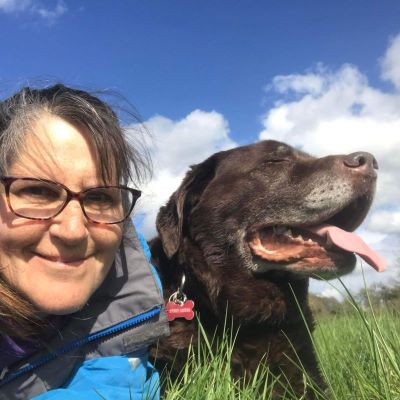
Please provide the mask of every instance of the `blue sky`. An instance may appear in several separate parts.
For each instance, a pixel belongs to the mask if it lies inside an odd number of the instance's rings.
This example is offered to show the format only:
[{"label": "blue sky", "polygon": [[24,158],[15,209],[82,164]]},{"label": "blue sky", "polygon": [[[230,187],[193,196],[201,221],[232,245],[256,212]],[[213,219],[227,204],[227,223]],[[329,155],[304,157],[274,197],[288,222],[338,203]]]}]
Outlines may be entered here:
[{"label": "blue sky", "polygon": [[[360,230],[365,240],[378,249],[395,265],[400,250],[400,159],[400,51],[400,1],[304,1],[300,2],[215,0],[191,1],[162,0],[149,1],[0,0],[0,92],[3,96],[14,91],[23,83],[58,80],[89,89],[113,89],[125,96],[135,105],[155,138],[151,146],[155,164],[155,178],[145,187],[140,214],[144,231],[150,237],[154,232],[154,214],[180,181],[188,166],[203,159],[215,151],[267,138],[283,140],[318,155],[365,150],[375,153],[381,167],[377,198],[370,217]],[[356,290],[362,283],[359,270],[348,279],[348,284]],[[382,278],[367,272],[372,283],[378,279],[389,280],[398,274],[394,267]],[[328,286],[315,285],[314,290],[328,295],[334,294]]]},{"label": "blue sky", "polygon": [[[134,103],[143,117],[147,118],[157,113],[173,119],[181,118],[194,109],[215,110],[227,117],[232,133],[240,143],[256,140],[260,126],[259,117],[274,98],[263,91],[274,76],[301,72],[321,61],[333,69],[345,63],[355,64],[373,82],[378,82],[379,71],[377,61],[386,45],[389,37],[400,32],[400,3],[396,1],[334,1],[330,2],[310,1],[295,2],[273,1],[182,1],[170,0],[148,1],[63,1],[64,12],[57,17],[41,17],[34,9],[34,5],[51,11],[56,9],[57,1],[33,1],[26,8],[17,12],[0,12],[1,55],[0,70],[0,82],[13,84],[27,78],[50,78],[94,88],[113,88],[121,92]],[[5,4],[11,0],[0,0],[0,5]]]}]

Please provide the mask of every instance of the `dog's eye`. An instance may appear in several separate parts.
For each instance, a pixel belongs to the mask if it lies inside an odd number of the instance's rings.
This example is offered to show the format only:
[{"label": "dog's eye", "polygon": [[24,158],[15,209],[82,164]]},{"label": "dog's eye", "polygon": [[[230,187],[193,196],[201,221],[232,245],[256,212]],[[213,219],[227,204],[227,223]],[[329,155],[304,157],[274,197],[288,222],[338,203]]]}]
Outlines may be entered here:
[{"label": "dog's eye", "polygon": [[280,158],[272,158],[274,159],[270,159],[266,160],[267,165],[268,164],[275,163],[287,162],[289,161],[288,159]]}]

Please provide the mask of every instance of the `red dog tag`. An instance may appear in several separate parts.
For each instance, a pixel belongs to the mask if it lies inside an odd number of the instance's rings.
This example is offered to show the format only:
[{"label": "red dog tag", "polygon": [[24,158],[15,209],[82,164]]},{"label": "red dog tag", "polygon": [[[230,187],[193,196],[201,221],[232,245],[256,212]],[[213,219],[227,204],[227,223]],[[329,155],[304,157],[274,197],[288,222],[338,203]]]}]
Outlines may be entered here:
[{"label": "red dog tag", "polygon": [[194,318],[194,313],[193,309],[194,307],[194,303],[192,300],[188,300],[180,304],[173,301],[168,301],[166,305],[166,309],[167,317],[168,321],[171,321],[177,318],[185,318],[186,320],[190,320]]}]

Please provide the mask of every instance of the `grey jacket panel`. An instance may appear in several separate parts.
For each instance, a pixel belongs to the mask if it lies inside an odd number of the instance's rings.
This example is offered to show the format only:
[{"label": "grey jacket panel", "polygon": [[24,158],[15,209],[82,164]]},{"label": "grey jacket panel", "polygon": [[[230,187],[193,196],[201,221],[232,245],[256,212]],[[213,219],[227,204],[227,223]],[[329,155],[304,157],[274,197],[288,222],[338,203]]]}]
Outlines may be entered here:
[{"label": "grey jacket panel", "polygon": [[[120,323],[163,304],[162,296],[149,263],[144,254],[132,224],[130,222],[124,234],[123,242],[108,276],[83,309],[71,316],[59,335],[55,335],[48,345],[48,349],[39,352],[17,364],[11,372],[15,370],[37,362],[50,353],[56,351],[64,345]],[[75,369],[86,359],[117,355],[126,354],[145,347],[159,338],[169,334],[168,324],[163,308],[160,312],[145,323],[99,341],[78,347],[37,368],[33,371],[25,374],[0,387],[0,400],[27,399],[54,388],[61,387]]]}]

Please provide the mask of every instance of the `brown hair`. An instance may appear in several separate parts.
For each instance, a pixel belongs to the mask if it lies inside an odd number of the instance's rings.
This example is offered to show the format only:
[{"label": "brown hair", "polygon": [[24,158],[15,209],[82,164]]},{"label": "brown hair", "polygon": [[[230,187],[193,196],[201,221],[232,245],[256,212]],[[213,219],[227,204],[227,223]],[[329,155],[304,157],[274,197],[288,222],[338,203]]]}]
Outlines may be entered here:
[{"label": "brown hair", "polygon": [[[145,142],[141,136],[143,132],[143,126],[134,111],[129,111],[130,107],[124,109],[134,122],[129,129],[129,139],[126,131],[122,128],[122,124],[115,111],[104,101],[99,98],[99,94],[94,95],[83,90],[75,89],[59,84],[50,87],[42,88],[25,87],[12,96],[0,102],[0,174],[4,175],[10,167],[24,150],[24,139],[26,134],[36,121],[45,113],[49,113],[65,120],[72,124],[88,131],[98,155],[98,162],[104,182],[109,182],[116,173],[119,184],[128,184],[130,181],[137,185],[151,174],[151,161],[145,147]],[[22,294],[17,292],[2,276],[0,267],[0,333],[26,338],[32,336],[42,324],[39,312]]]}]

